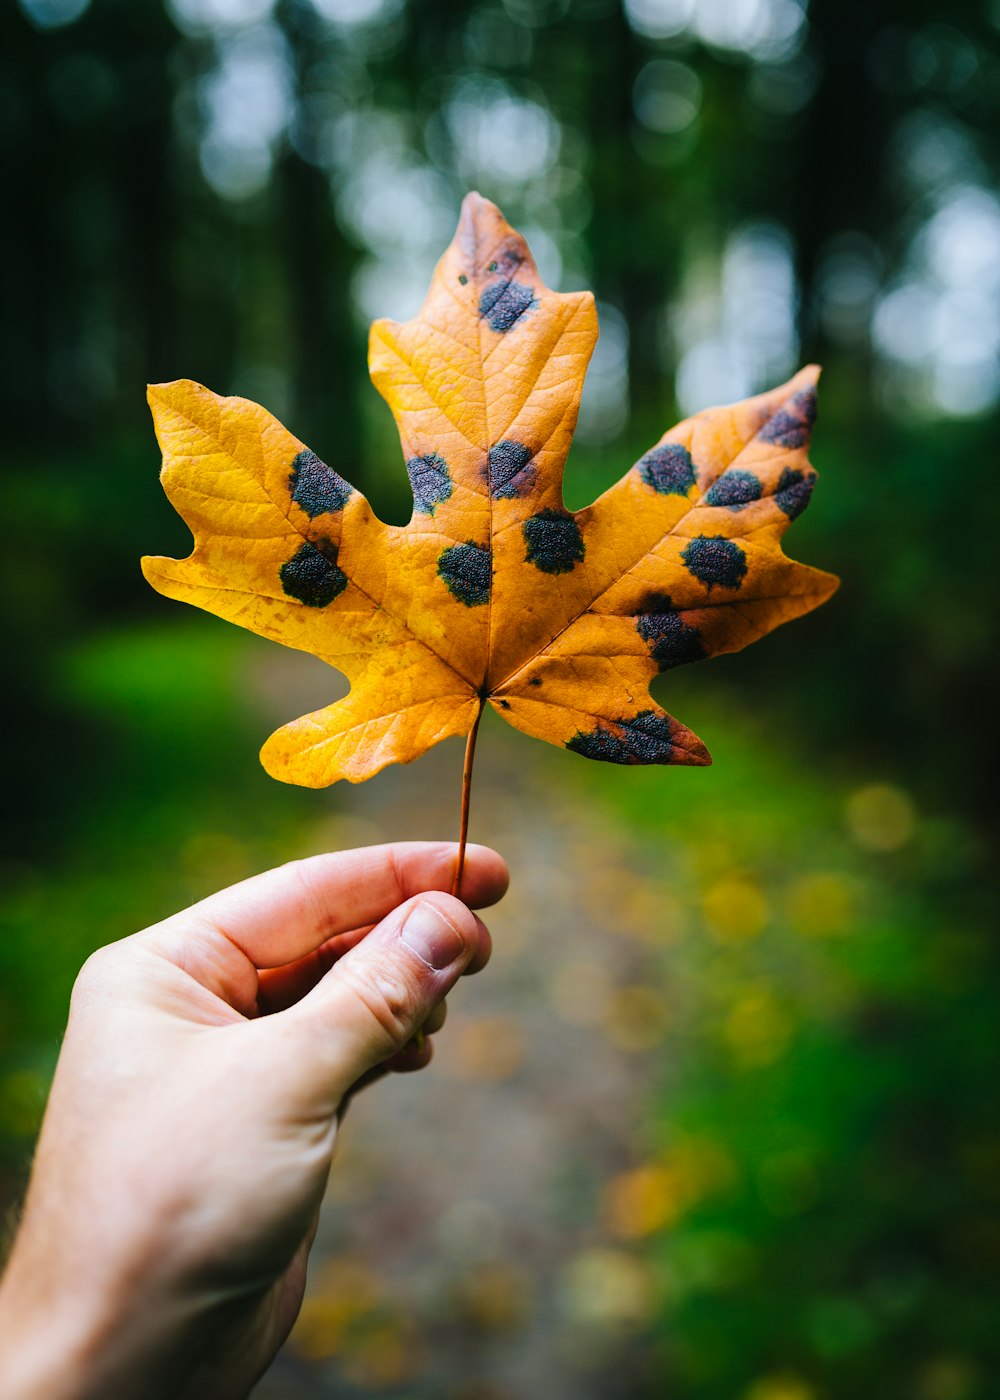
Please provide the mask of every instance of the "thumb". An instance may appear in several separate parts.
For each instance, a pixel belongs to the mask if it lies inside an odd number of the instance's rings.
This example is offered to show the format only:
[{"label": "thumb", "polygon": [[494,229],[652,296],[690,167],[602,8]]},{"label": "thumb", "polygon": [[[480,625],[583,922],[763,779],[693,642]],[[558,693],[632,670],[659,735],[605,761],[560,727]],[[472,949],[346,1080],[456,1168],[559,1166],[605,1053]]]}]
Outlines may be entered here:
[{"label": "thumb", "polygon": [[418,896],[399,906],[338,961],[322,979],[286,1016],[296,1020],[307,1033],[313,1056],[319,1048],[325,1087],[338,1101],[362,1075],[403,1048],[473,960],[489,943],[485,926],[460,900],[436,891]]}]

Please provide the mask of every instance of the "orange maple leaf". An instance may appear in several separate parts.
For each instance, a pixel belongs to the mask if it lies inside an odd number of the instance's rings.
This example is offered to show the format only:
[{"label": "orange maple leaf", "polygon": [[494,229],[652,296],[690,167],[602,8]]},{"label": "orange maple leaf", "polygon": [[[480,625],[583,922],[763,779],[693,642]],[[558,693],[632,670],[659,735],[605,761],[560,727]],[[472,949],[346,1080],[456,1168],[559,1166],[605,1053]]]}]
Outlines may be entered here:
[{"label": "orange maple leaf", "polygon": [[368,779],[389,763],[411,761],[449,735],[473,734],[487,702],[513,727],[591,758],[626,764],[710,763],[705,744],[652,700],[648,686],[657,673],[741,647],[825,601],[839,581],[784,556],[780,537],[808,502],[816,476],[806,457],[815,406],[815,367],[768,394],[698,414],[672,429],[593,505],[572,513],[562,503],[562,477],[598,323],[591,293],[555,294],[543,285],[526,244],[491,203],[471,193],[418,317],[406,323],[376,321],[370,339],[370,374],[396,417],[415,503],[406,527],[384,524],[359,492],[254,402],[222,397],[189,380],[150,387],[149,398],[164,459],[162,478],[168,497],[193,530],[195,549],[186,560],[147,556],[143,573],[156,589],[328,662],[351,681],[347,698],[284,726],[264,744],[260,759],[272,777],[309,786]]}]

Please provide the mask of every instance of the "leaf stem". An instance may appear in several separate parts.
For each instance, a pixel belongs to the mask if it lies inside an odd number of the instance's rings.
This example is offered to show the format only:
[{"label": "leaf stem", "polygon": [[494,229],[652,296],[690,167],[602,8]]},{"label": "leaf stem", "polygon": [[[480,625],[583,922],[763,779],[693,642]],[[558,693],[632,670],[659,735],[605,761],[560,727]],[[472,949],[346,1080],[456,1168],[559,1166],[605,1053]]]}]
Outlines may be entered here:
[{"label": "leaf stem", "polygon": [[457,896],[464,868],[469,819],[472,775],[477,735],[484,708],[482,701],[473,726],[468,734],[463,767],[460,830],[459,847],[455,873],[451,891],[452,895]]}]

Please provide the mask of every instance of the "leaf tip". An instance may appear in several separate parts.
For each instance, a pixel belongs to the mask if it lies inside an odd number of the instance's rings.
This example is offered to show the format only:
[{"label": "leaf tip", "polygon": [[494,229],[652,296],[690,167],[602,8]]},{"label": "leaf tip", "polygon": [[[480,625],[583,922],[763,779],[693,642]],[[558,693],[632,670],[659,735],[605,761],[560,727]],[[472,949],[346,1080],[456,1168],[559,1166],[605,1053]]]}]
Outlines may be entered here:
[{"label": "leaf tip", "polygon": [[147,385],[146,399],[156,423],[160,413],[176,409],[180,403],[189,402],[197,395],[206,396],[212,392],[191,379],[180,379]]},{"label": "leaf tip", "polygon": [[679,749],[685,756],[677,761],[685,766],[712,766],[714,761],[709,750],[702,740],[690,730],[686,730],[683,743],[675,739],[675,749]]},{"label": "leaf tip", "polygon": [[331,773],[328,768],[321,769],[319,765],[301,761],[302,757],[288,742],[287,730],[293,726],[284,726],[269,737],[259,750],[259,760],[264,770],[271,779],[291,785],[319,788],[327,786],[338,780],[341,774],[336,772]]},{"label": "leaf tip", "polygon": [[156,591],[167,597],[172,596],[166,582],[165,565],[176,562],[165,557],[145,555],[140,558],[140,568],[145,581]]},{"label": "leaf tip", "polygon": [[190,381],[179,380],[147,384],[146,389],[147,402],[152,406],[161,401],[167,400],[172,397],[171,391],[180,385],[192,382]]},{"label": "leaf tip", "polygon": [[816,571],[818,575],[817,581],[819,598],[819,604],[825,602],[839,590],[842,580],[838,575],[824,571]]},{"label": "leaf tip", "polygon": [[493,202],[476,190],[472,190],[465,195],[460,206],[458,225],[458,232],[474,227],[479,220],[486,218],[508,228],[507,221],[499,207]]},{"label": "leaf tip", "polygon": [[[480,275],[497,272],[509,278],[517,268],[534,269],[534,262],[525,239],[511,226],[498,206],[476,191],[470,191],[463,199],[451,250],[461,258],[467,275]],[[495,256],[484,266],[480,265],[483,249],[491,246],[496,248]]]}]

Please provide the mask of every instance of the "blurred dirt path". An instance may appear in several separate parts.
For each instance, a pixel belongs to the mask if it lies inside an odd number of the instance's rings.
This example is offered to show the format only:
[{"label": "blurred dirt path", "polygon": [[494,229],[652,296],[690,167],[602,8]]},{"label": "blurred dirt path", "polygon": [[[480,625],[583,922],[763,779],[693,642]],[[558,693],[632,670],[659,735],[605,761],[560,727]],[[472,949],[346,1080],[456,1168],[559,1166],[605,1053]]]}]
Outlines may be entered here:
[{"label": "blurred dirt path", "polygon": [[[660,1066],[664,1025],[654,972],[661,954],[646,934],[652,892],[626,864],[618,839],[595,811],[563,793],[543,750],[498,724],[484,725],[477,762],[470,835],[503,851],[513,869],[512,891],[490,918],[496,950],[488,971],[456,988],[432,1067],[421,1075],[394,1079],[357,1100],[347,1119],[314,1254],[306,1303],[293,1338],[255,1394],[258,1400],[374,1395],[422,1400],[573,1400],[637,1394],[646,1362],[641,1328],[657,1306],[655,1281],[629,1241],[642,1230],[643,1119]],[[394,768],[340,797],[341,813],[317,834],[317,848],[455,833],[462,750],[453,740],[409,768]]]}]

